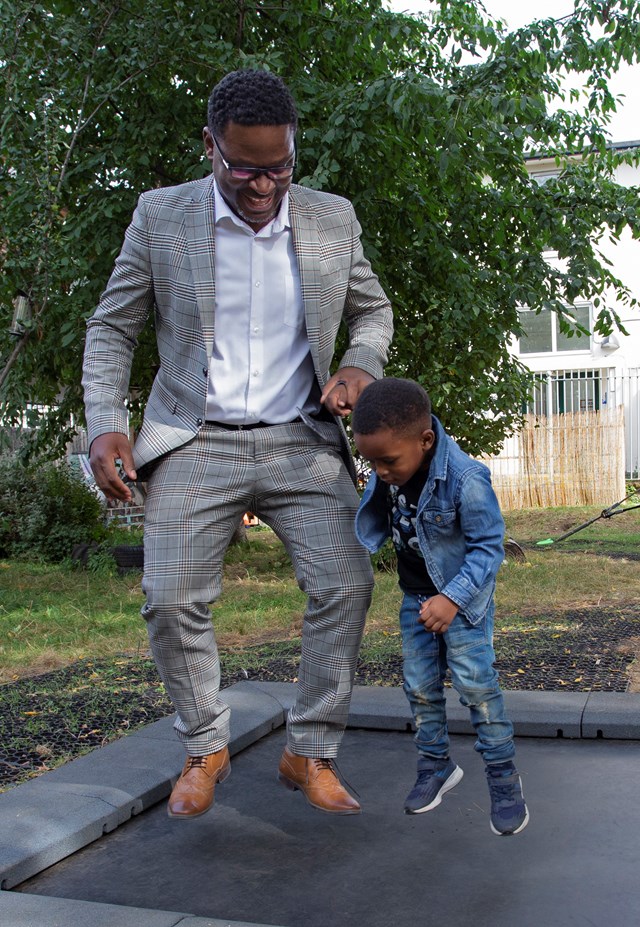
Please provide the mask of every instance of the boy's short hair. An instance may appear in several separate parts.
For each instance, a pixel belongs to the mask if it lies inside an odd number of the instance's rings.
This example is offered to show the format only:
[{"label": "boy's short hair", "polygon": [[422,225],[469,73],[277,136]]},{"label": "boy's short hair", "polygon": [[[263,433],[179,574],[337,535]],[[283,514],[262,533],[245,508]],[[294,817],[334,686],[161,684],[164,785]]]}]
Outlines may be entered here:
[{"label": "boy's short hair", "polygon": [[298,119],[296,105],[291,93],[281,78],[266,70],[243,69],[228,73],[213,89],[208,102],[208,127],[214,136],[222,136],[229,122],[245,126],[270,126],[291,125],[296,131]]},{"label": "boy's short hair", "polygon": [[422,386],[410,379],[387,377],[371,382],[363,391],[358,399],[352,415],[352,431],[356,434],[366,435],[374,433],[384,428],[405,433],[431,427],[431,402],[429,396]]}]

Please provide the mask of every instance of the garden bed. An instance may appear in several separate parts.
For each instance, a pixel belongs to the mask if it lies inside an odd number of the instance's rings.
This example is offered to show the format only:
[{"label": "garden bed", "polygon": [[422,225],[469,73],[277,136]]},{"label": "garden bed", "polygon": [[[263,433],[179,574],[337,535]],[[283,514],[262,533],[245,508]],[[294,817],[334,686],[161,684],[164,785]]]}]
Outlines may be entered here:
[{"label": "garden bed", "polygon": [[[0,686],[0,787],[6,788],[174,711],[149,655],[124,655],[111,659],[77,662],[63,669]],[[605,609],[593,608],[558,613],[548,628],[533,625],[496,631],[494,640],[503,689],[587,692],[624,692],[629,690],[638,632],[637,610],[633,608]],[[300,647],[298,639],[230,651],[223,658],[223,687],[243,680],[294,682],[296,678]],[[366,644],[357,668],[356,685],[402,685],[402,662],[398,635],[385,635],[384,646]]]}]

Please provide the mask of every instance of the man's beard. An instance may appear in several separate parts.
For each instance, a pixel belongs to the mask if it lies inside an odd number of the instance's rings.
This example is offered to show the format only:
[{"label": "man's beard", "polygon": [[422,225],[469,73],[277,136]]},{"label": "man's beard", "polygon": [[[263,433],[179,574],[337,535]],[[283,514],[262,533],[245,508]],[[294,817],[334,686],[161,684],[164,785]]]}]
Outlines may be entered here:
[{"label": "man's beard", "polygon": [[275,209],[269,215],[264,217],[259,220],[250,218],[236,205],[235,213],[246,223],[251,226],[256,224],[259,222],[264,226],[268,224],[277,216],[280,206],[279,202]]}]

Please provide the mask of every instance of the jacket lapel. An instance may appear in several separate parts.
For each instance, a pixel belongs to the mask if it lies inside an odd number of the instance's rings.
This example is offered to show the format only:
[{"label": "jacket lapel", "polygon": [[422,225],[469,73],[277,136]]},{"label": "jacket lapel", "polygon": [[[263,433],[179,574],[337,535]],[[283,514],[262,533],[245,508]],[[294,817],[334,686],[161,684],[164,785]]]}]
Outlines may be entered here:
[{"label": "jacket lapel", "polygon": [[193,280],[208,357],[212,354],[213,349],[215,309],[215,237],[214,233],[215,225],[213,183],[213,174],[194,188],[192,200],[185,209],[185,225]]},{"label": "jacket lapel", "polygon": [[292,186],[290,190],[289,209],[295,253],[298,262],[307,333],[313,360],[317,373],[320,369],[318,350],[320,334],[321,302],[321,286],[319,244],[317,217],[314,211],[307,206],[306,198],[300,188]]}]

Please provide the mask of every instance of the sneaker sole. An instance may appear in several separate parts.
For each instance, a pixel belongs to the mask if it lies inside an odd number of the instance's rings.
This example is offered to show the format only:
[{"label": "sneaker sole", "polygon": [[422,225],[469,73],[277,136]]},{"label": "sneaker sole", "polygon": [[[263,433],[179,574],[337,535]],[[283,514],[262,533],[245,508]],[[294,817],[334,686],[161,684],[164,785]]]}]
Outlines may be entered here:
[{"label": "sneaker sole", "polygon": [[431,803],[421,808],[415,809],[410,809],[406,807],[404,810],[406,814],[419,814],[430,811],[436,807],[441,803],[443,795],[455,787],[461,780],[464,774],[463,770],[458,765],[448,778],[443,784],[438,793]]},{"label": "sneaker sole", "polygon": [[494,826],[490,820],[490,826],[491,830],[495,835],[500,836],[510,836],[515,835],[521,832],[527,825],[529,821],[529,814],[528,809],[525,804],[525,817],[523,821],[518,828],[512,831],[508,831],[506,832],[497,830]]}]

